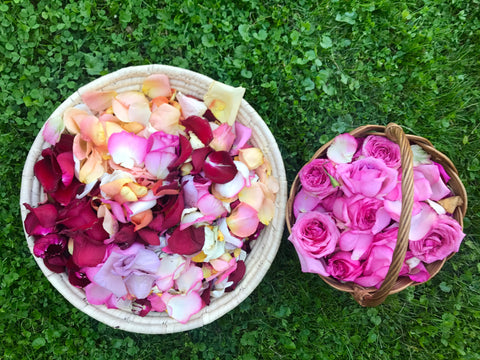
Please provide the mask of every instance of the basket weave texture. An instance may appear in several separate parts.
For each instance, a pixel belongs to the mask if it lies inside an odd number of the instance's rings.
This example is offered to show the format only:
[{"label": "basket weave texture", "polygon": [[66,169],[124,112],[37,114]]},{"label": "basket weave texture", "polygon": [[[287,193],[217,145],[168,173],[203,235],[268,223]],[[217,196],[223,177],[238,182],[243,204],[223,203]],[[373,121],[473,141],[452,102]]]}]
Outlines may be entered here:
[{"label": "basket weave texture", "polygon": [[[72,305],[93,318],[109,326],[131,332],[151,334],[163,334],[185,331],[203,326],[219,318],[240,304],[259,284],[268,270],[276,255],[283,233],[286,201],[287,197],[287,184],[283,160],[274,137],[260,115],[243,99],[236,120],[252,129],[251,145],[260,148],[272,167],[272,173],[279,182],[279,191],[276,197],[274,217],[269,225],[263,230],[246,259],[246,274],[235,290],[211,301],[210,305],[205,307],[191,318],[188,323],[182,324],[171,318],[165,313],[152,312],[143,317],[118,309],[109,309],[104,306],[90,305],[86,299],[84,291],[69,284],[67,273],[58,274],[49,270],[40,258],[34,257],[39,267],[50,282]],[[80,88],[60,105],[50,117],[62,116],[65,110],[82,102],[80,95],[88,91],[99,90],[103,91],[114,90],[118,92],[133,90],[141,91],[143,80],[149,75],[159,73],[168,75],[172,88],[201,99],[207,91],[209,86],[214,80],[208,77],[186,69],[157,64],[124,68],[99,78]],[[39,160],[42,150],[50,145],[44,141],[41,130],[30,149],[23,171],[20,201],[22,220],[24,222],[28,211],[22,204],[27,203],[34,206],[46,200],[41,186],[33,172],[34,164]],[[29,249],[33,253],[34,238],[25,233]]]},{"label": "basket weave texture", "polygon": [[[379,289],[372,287],[366,288],[352,282],[341,282],[332,277],[319,276],[328,284],[338,290],[351,293],[355,300],[362,306],[373,307],[382,303],[389,295],[405,289],[410,286],[419,284],[406,277],[398,277],[402,266],[408,246],[408,238],[410,227],[413,202],[413,157],[410,146],[414,144],[421,146],[430,156],[432,160],[442,165],[451,178],[448,184],[454,195],[457,205],[452,215],[463,228],[463,221],[467,208],[467,196],[466,191],[458,175],[458,171],[448,157],[434,148],[430,141],[422,137],[405,134],[403,130],[399,125],[392,123],[387,126],[373,125],[366,125],[349,132],[355,137],[361,138],[371,135],[385,136],[400,146],[402,174],[402,209],[399,224],[399,229],[396,246],[392,258],[392,262],[384,281]],[[301,186],[298,173],[290,189],[289,198],[287,202],[286,221],[289,232],[296,221],[293,212],[293,205],[295,197]],[[431,276],[430,279],[437,274],[452,254],[445,259],[424,265]],[[316,151],[310,160],[326,157],[327,149],[332,144],[333,139]]]}]

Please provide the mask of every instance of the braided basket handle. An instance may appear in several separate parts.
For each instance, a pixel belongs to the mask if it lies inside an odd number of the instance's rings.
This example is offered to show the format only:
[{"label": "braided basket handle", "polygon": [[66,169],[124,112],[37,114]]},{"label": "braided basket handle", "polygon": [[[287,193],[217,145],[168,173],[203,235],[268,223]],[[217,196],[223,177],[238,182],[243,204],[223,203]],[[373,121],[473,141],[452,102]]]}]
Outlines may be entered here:
[{"label": "braided basket handle", "polygon": [[355,291],[353,295],[362,306],[374,307],[382,303],[386,298],[397,280],[404,261],[408,245],[414,192],[413,169],[413,155],[411,150],[410,143],[402,128],[398,124],[391,123],[385,128],[385,133],[388,138],[400,146],[402,174],[402,205],[396,246],[393,253],[391,264],[384,281],[379,289],[373,292],[359,290]]}]

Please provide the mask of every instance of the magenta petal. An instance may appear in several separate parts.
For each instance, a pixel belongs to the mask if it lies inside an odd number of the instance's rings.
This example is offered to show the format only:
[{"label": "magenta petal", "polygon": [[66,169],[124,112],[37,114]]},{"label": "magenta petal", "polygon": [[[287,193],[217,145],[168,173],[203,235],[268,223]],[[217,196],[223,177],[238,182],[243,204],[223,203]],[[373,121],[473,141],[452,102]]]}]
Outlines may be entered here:
[{"label": "magenta petal", "polygon": [[207,157],[204,164],[203,169],[205,173],[205,176],[211,180],[215,183],[223,184],[233,180],[238,171],[231,157],[228,152],[224,151],[216,151],[210,153]]},{"label": "magenta petal", "polygon": [[26,232],[30,235],[45,235],[53,231],[55,227],[57,215],[57,211],[54,205],[50,204],[44,204],[34,208],[29,205],[25,203],[24,206],[30,211],[27,215],[24,223]]},{"label": "magenta petal", "polygon": [[342,251],[352,251],[352,260],[358,260],[367,252],[371,245],[373,240],[373,235],[369,233],[364,233],[348,230],[342,233],[339,239],[339,246]]},{"label": "magenta petal", "polygon": [[44,258],[47,256],[51,256],[58,255],[62,253],[66,247],[67,242],[65,238],[56,234],[49,234],[39,238],[35,240],[34,245],[33,252],[36,257]]},{"label": "magenta petal", "polygon": [[74,242],[73,255],[72,253],[73,261],[80,267],[93,267],[97,265],[102,262],[105,255],[106,250],[106,246],[101,242],[91,241],[89,237],[80,233],[74,236],[73,235]]},{"label": "magenta petal", "polygon": [[193,132],[200,140],[203,144],[207,146],[211,142],[213,138],[213,134],[208,120],[198,116],[191,116],[182,121],[182,125],[186,126],[186,129]]},{"label": "magenta petal", "polygon": [[151,229],[147,228],[143,228],[138,231],[137,232],[141,239],[150,245],[156,246],[160,245],[160,240],[159,236],[157,232]]},{"label": "magenta petal", "polygon": [[180,230],[180,228],[176,228],[167,241],[169,246],[164,251],[168,250],[168,252],[183,255],[191,255],[196,253],[202,250],[204,243],[205,239],[205,235],[203,227],[197,228],[191,226],[184,230]]},{"label": "magenta petal", "polygon": [[62,174],[62,181],[65,186],[66,186],[70,185],[74,177],[74,170],[75,166],[72,152],[65,152],[60,154],[59,154],[56,159],[60,167]]},{"label": "magenta petal", "polygon": [[45,191],[48,193],[55,191],[61,178],[61,171],[58,166],[58,165],[52,157],[48,156],[40,160],[35,163],[34,168],[34,173],[37,178],[40,182]]},{"label": "magenta petal", "polygon": [[438,215],[428,204],[423,203],[420,212],[412,217],[410,231],[409,236],[409,240],[416,241],[422,239],[430,230],[437,219]]},{"label": "magenta petal", "polygon": [[307,192],[302,188],[297,194],[295,198],[293,208],[294,212],[294,216],[297,218],[300,213],[308,212],[313,210],[321,201],[318,196],[313,196]]}]

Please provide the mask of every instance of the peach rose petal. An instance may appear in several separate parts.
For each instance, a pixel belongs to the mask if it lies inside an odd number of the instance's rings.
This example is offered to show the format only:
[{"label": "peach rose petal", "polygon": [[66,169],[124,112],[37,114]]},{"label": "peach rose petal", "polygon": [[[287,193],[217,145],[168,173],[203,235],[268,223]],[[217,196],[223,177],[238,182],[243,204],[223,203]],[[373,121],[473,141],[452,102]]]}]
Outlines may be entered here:
[{"label": "peach rose petal", "polygon": [[245,203],[240,203],[232,212],[227,218],[227,224],[233,234],[242,238],[247,237],[255,233],[259,223],[258,213],[254,208],[249,205]]},{"label": "peach rose petal", "polygon": [[260,211],[265,198],[264,192],[259,183],[252,183],[250,187],[244,187],[238,195],[240,201],[249,205],[255,209],[255,210]]},{"label": "peach rose petal", "polygon": [[160,96],[169,97],[172,95],[172,90],[170,85],[170,81],[167,75],[163,74],[152,74],[144,80],[142,88],[142,92],[144,93],[152,99]]},{"label": "peach rose petal", "polygon": [[251,147],[253,148],[248,148],[240,149],[239,152],[238,157],[239,155],[239,160],[246,164],[249,169],[249,170],[253,170],[257,168],[263,164],[264,162],[264,157],[262,151],[258,148],[257,148]]},{"label": "peach rose petal", "polygon": [[162,104],[152,112],[149,120],[150,124],[155,130],[159,131],[163,131],[166,133],[176,135],[185,129],[184,126],[180,125],[180,118],[181,114],[179,110],[170,104],[166,103]]},{"label": "peach rose petal", "polygon": [[95,149],[87,158],[87,160],[81,165],[79,173],[79,181],[85,184],[88,184],[97,180],[105,173],[105,169],[103,165],[103,161],[101,156]]},{"label": "peach rose petal", "polygon": [[234,123],[236,118],[245,92],[245,88],[239,87],[234,87],[215,81],[210,85],[208,90],[204,97],[204,101],[208,107],[219,121],[223,123],[228,123],[231,127]]},{"label": "peach rose petal", "polygon": [[113,98],[117,95],[116,91],[88,91],[80,95],[83,102],[87,107],[95,112],[99,113],[103,112],[111,106]]}]

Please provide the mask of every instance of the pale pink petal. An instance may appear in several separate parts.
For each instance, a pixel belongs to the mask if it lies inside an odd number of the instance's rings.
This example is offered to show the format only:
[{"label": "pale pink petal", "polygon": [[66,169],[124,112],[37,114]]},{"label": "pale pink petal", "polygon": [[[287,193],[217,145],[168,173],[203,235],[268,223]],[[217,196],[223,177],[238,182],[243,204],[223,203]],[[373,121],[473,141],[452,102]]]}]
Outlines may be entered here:
[{"label": "pale pink petal", "polygon": [[188,118],[190,116],[202,116],[207,109],[207,107],[204,102],[178,92],[176,95],[176,99],[180,105],[182,114],[184,118]]},{"label": "pale pink petal", "polygon": [[332,143],[329,147],[327,151],[327,157],[332,161],[338,164],[341,163],[350,163],[357,149],[357,142],[356,138],[349,134],[345,133],[335,137]]},{"label": "pale pink petal", "polygon": [[183,230],[194,224],[205,224],[203,225],[211,224],[216,218],[215,216],[209,215],[204,215],[201,211],[185,212],[189,209],[185,209],[181,219],[180,226],[180,230]]},{"label": "pale pink petal", "polygon": [[147,139],[128,132],[113,133],[108,142],[108,149],[114,162],[126,168],[132,168],[141,165],[144,161],[147,150]]},{"label": "pale pink petal", "polygon": [[48,119],[46,123],[42,133],[43,137],[46,141],[52,145],[55,145],[59,141],[60,137],[63,132],[65,128],[65,124],[62,117],[57,116],[52,118]]},{"label": "pale pink petal", "polygon": [[210,194],[206,194],[202,196],[202,197],[198,199],[198,207],[201,212],[206,216],[211,216],[215,218],[222,217],[226,215],[227,211],[220,200],[216,198]]},{"label": "pale pink petal", "polygon": [[421,210],[418,214],[412,216],[409,236],[409,240],[414,241],[420,240],[424,238],[427,233],[428,233],[435,222],[438,216],[436,212],[426,203],[422,203]]},{"label": "pale pink petal", "polygon": [[415,169],[421,172],[429,182],[432,190],[432,194],[430,199],[436,201],[440,200],[447,196],[451,193],[449,188],[445,184],[441,176],[439,168],[436,164],[429,164],[427,165],[420,165]]},{"label": "pale pink petal", "polygon": [[174,153],[163,151],[152,151],[145,155],[145,166],[148,171],[158,179],[165,179],[169,175],[169,171],[168,166],[177,159],[177,155]]},{"label": "pale pink petal", "polygon": [[100,305],[105,304],[110,297],[112,297],[113,293],[109,290],[92,282],[92,283],[89,284],[84,288],[86,297],[89,303],[93,305]]},{"label": "pale pink petal", "polygon": [[132,273],[126,277],[124,281],[129,293],[136,297],[137,299],[141,299],[146,298],[149,294],[155,281],[155,276],[148,274],[144,274],[140,273]]},{"label": "pale pink petal", "polygon": [[116,91],[88,91],[80,95],[83,102],[87,107],[95,112],[100,113],[104,111],[109,108],[112,104],[113,98],[117,95]]},{"label": "pale pink petal", "polygon": [[184,295],[177,295],[173,296],[166,302],[167,308],[167,313],[173,318],[183,324],[187,323],[192,316],[197,313],[203,308],[203,304],[202,300],[199,294],[195,292],[191,292]]},{"label": "pale pink petal", "polygon": [[135,91],[127,91],[117,95],[112,101],[112,105],[113,111],[117,118],[124,122],[129,122],[133,121],[129,116],[129,108],[134,104],[135,107],[143,108],[141,104],[145,104],[150,105],[147,99],[143,93]]},{"label": "pale pink petal", "polygon": [[222,124],[213,131],[213,140],[208,145],[216,151],[230,151],[231,148],[235,139],[235,134],[231,126],[227,124]]},{"label": "pale pink petal", "polygon": [[176,280],[175,282],[177,286],[178,290],[184,293],[187,293],[191,291],[198,291],[201,287],[201,283],[203,279],[203,272],[201,268],[194,265],[190,265],[187,270],[186,268],[182,273]]},{"label": "pale pink petal", "polygon": [[249,205],[244,203],[239,203],[232,212],[227,218],[227,222],[228,226],[233,234],[240,237],[247,237],[251,235],[255,232],[257,228],[259,223],[258,214],[256,210]]},{"label": "pale pink petal", "polygon": [[171,96],[172,92],[169,79],[167,75],[163,74],[153,74],[146,77],[143,83],[142,90],[147,96],[153,99],[160,96],[169,97]]}]

